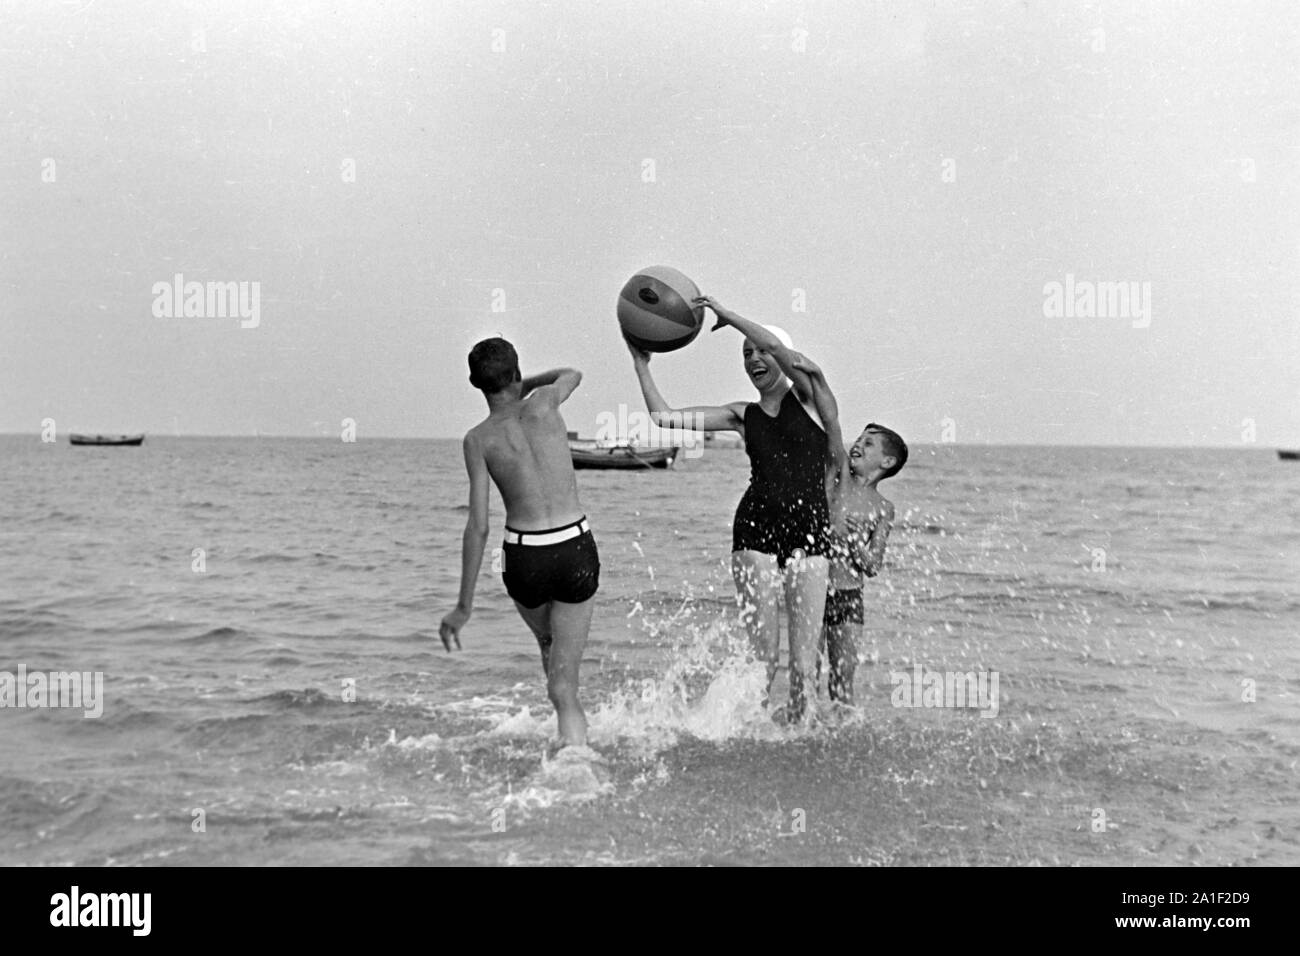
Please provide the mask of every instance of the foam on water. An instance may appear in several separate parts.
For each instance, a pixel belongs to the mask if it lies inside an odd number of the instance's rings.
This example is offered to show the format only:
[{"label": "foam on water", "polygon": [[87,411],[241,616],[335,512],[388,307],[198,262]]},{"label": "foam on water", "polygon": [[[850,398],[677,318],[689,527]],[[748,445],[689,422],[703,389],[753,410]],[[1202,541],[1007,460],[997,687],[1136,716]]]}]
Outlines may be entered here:
[{"label": "foam on water", "polygon": [[542,758],[541,768],[521,792],[508,794],[504,804],[523,809],[540,809],[566,801],[586,801],[614,793],[606,760],[589,747],[565,747],[552,759]]},{"label": "foam on water", "polygon": [[[717,620],[701,626],[681,625],[675,642],[665,655],[666,666],[662,674],[627,678],[594,702],[585,695],[590,741],[598,747],[630,746],[643,756],[673,746],[684,736],[716,742],[739,738],[778,739],[783,735],[763,703],[767,667],[751,655],[744,635],[729,621]],[[554,738],[558,730],[554,713],[535,713],[529,704],[515,710],[487,714],[493,724],[484,734],[488,737]]]},{"label": "foam on water", "polygon": [[[413,699],[410,710],[447,722],[445,732],[402,734],[392,727],[378,742],[368,738],[351,757],[315,764],[313,773],[329,778],[402,770],[433,775],[433,782],[476,779],[474,800],[483,808],[504,807],[528,813],[567,803],[581,803],[615,794],[611,771],[621,764],[653,767],[632,781],[633,786],[661,784],[670,776],[663,764],[654,765],[655,756],[689,739],[721,745],[731,741],[779,741],[801,733],[776,726],[764,701],[767,665],[753,658],[743,629],[730,614],[697,622],[686,621],[679,611],[666,616],[646,615],[643,629],[657,639],[672,642],[656,656],[656,668],[628,673],[610,683],[597,673],[585,674],[582,698],[588,712],[590,748],[567,747],[548,757],[558,739],[557,719],[550,705],[519,700],[539,694],[541,681],[515,684],[507,694],[480,695],[434,704]],[[519,763],[531,767],[521,787],[517,779]],[[476,811],[465,810],[460,818],[471,819]]]}]

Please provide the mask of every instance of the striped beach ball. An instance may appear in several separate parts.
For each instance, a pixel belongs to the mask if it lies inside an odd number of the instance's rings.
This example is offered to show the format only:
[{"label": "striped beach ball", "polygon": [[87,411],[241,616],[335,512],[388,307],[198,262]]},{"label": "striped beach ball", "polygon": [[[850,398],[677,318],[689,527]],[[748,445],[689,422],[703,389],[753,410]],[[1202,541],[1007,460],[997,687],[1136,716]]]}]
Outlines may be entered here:
[{"label": "striped beach ball", "polygon": [[625,337],[636,347],[652,352],[668,352],[684,347],[696,337],[703,326],[704,312],[703,307],[692,307],[691,301],[701,294],[694,282],[677,270],[664,266],[652,266],[641,270],[626,283],[620,294],[617,309],[617,317]]}]

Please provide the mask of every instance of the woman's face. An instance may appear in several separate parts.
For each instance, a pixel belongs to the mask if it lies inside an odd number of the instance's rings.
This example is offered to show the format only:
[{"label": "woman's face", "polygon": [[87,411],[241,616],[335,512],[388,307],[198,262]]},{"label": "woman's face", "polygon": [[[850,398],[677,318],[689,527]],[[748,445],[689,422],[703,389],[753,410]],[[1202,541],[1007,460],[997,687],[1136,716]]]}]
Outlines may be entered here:
[{"label": "woman's face", "polygon": [[745,369],[755,387],[760,391],[764,391],[779,383],[784,378],[784,374],[770,353],[758,348],[748,339],[744,339],[742,354]]}]

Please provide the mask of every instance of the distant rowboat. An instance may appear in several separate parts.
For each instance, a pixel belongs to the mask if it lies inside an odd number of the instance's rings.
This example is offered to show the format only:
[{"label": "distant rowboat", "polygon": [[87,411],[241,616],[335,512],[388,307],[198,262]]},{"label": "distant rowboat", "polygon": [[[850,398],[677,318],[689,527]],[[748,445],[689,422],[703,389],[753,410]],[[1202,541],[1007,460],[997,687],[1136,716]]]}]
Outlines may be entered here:
[{"label": "distant rowboat", "polygon": [[128,435],[103,435],[69,434],[69,444],[74,445],[119,446],[141,446],[144,440],[144,434]]},{"label": "distant rowboat", "polygon": [[1286,460],[1300,460],[1300,450],[1285,450],[1279,449],[1278,452],[1279,459]]},{"label": "distant rowboat", "polygon": [[659,448],[639,447],[626,443],[608,444],[592,440],[570,439],[569,446],[574,469],[610,469],[631,470],[672,468],[679,452],[680,447]]}]

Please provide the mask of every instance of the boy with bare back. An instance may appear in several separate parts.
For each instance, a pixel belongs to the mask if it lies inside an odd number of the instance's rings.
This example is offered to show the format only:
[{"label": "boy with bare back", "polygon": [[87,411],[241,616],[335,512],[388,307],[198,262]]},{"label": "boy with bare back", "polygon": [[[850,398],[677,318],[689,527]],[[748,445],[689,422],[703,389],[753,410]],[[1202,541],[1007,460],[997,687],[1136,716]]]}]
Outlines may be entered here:
[{"label": "boy with bare back", "polygon": [[467,433],[462,444],[470,483],[470,511],[463,538],[461,579],[458,605],[441,620],[440,635],[447,650],[460,649],[459,632],[471,615],[476,582],[488,536],[488,478],[494,482],[504,500],[506,525],[503,552],[503,581],[520,614],[539,642],[549,697],[556,709],[562,745],[586,746],[587,722],[578,699],[579,668],[590,625],[600,569],[597,547],[579,501],[565,425],[558,408],[580,384],[581,372],[561,368],[523,379],[514,347],[501,337],[480,341],[469,354],[470,382],[484,393],[490,415]]},{"label": "boy with bare back", "polygon": [[820,641],[823,652],[828,652],[830,668],[828,687],[830,699],[849,705],[854,704],[854,676],[857,663],[857,644],[864,626],[863,578],[875,576],[883,563],[887,539],[895,514],[894,505],[879,493],[877,483],[898,473],[907,461],[908,447],[897,433],[873,422],[867,425],[847,453],[844,447],[836,400],[820,368],[805,356],[795,355],[792,366],[808,376],[816,408],[827,432],[826,490],[829,512],[831,547],[830,574]]}]

